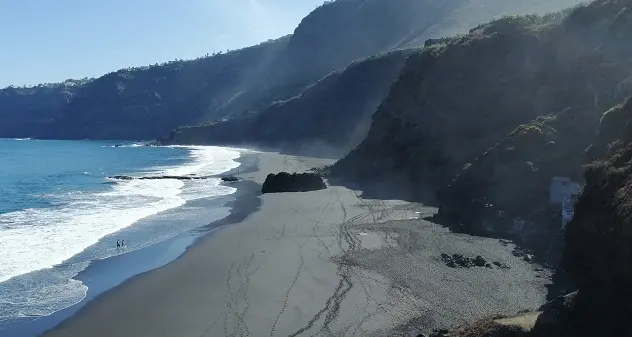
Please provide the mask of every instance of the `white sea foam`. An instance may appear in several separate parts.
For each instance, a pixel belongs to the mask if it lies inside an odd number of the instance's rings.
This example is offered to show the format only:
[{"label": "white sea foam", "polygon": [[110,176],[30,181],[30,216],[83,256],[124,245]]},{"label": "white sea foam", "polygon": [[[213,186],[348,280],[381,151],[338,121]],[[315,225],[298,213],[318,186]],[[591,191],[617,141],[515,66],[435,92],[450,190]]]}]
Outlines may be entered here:
[{"label": "white sea foam", "polygon": [[115,145],[111,146],[114,147],[122,147],[133,148],[146,146],[146,144],[144,143],[133,143],[133,144]]},{"label": "white sea foam", "polygon": [[[86,295],[88,289],[81,281],[71,279],[93,261],[121,253],[112,247],[110,242],[101,242],[105,237],[121,231],[136,238],[128,251],[141,248],[165,240],[186,230],[195,228],[195,223],[182,223],[169,212],[156,217],[160,221],[158,226],[152,221],[138,221],[144,218],[183,205],[189,200],[213,197],[235,193],[235,188],[221,186],[219,179],[211,178],[202,180],[133,180],[110,183],[106,191],[95,193],[84,191],[75,191],[62,195],[44,194],[40,196],[49,201],[53,208],[27,209],[0,215],[0,322],[21,317],[45,316],[80,302]],[[239,152],[230,149],[211,147],[189,147],[191,160],[183,165],[168,167],[156,167],[140,173],[127,173],[134,175],[184,175],[207,176],[225,172],[238,166]],[[228,214],[224,209],[216,212],[211,210],[207,219],[217,219]]]},{"label": "white sea foam", "polygon": [[[238,152],[232,149],[218,147],[196,146],[184,146],[191,150],[191,156],[193,159],[193,164],[168,168],[162,171],[163,175],[183,176],[191,174],[195,174],[199,176],[203,176],[214,175],[222,173],[238,167],[240,164],[234,161],[241,156]],[[171,146],[174,147],[182,147],[180,146]]]},{"label": "white sea foam", "polygon": [[115,186],[111,191],[89,195],[68,195],[68,203],[60,209],[29,209],[0,215],[0,227],[5,227],[0,232],[0,254],[3,262],[0,266],[0,282],[15,276],[50,267],[61,263],[99,241],[103,237],[126,227],[143,218],[184,204],[185,200],[179,196],[183,182],[172,180],[153,181],[136,180]]},{"label": "white sea foam", "polygon": [[[184,181],[177,180],[140,180],[120,181],[113,185],[109,191],[98,193],[73,193],[56,197],[64,200],[63,206],[55,208],[30,209],[0,214],[0,283],[13,277],[48,268],[60,264],[98,242],[102,238],[132,225],[140,219],[183,205],[187,200],[210,197],[234,193],[235,189],[219,185],[219,180],[215,179]],[[190,150],[193,161],[185,165],[154,170],[151,174],[204,176],[223,173],[240,165],[233,160],[239,158],[239,153],[225,148],[209,147],[192,147]]]}]

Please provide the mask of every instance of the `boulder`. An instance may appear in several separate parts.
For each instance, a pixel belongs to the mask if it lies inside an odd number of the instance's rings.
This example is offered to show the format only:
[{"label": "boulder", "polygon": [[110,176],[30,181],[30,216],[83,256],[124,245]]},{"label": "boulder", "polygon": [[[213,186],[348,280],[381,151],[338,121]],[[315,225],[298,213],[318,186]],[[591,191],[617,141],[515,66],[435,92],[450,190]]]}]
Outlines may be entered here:
[{"label": "boulder", "polygon": [[442,252],[441,257],[442,261],[450,268],[462,268],[481,267],[492,268],[491,264],[488,263],[483,257],[479,255],[474,258],[470,258],[465,256],[461,254],[456,254],[450,255]]},{"label": "boulder", "polygon": [[262,187],[262,193],[300,192],[312,191],[326,189],[327,187],[322,177],[315,173],[293,173],[281,172],[277,174],[269,174],[266,179]]}]

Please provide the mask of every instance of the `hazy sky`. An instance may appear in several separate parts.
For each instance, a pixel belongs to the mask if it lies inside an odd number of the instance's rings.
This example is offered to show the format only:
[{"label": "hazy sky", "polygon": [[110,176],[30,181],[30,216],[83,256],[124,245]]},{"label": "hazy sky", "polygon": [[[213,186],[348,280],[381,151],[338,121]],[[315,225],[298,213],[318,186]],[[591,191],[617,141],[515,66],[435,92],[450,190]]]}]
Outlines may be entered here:
[{"label": "hazy sky", "polygon": [[153,64],[178,58],[187,59],[222,50],[240,48],[291,33],[303,17],[323,2],[323,0],[0,0],[0,86],[31,84],[62,81],[66,79],[99,76],[111,71],[130,66]]}]

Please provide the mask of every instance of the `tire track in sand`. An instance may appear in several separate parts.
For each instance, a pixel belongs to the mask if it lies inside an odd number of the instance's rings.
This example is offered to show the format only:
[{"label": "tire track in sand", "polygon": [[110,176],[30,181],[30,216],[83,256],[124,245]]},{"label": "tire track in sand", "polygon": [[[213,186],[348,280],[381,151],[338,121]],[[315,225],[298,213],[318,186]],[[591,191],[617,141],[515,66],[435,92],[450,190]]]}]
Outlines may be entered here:
[{"label": "tire track in sand", "polygon": [[285,295],[284,302],[282,308],[279,313],[274,322],[270,332],[270,337],[272,337],[275,333],[276,327],[280,319],[285,311],[286,310],[290,294],[292,290],[296,284],[301,274],[304,264],[304,259],[302,251],[304,244],[299,246],[299,252],[300,262],[295,276]]},{"label": "tire track in sand", "polygon": [[317,321],[321,319],[324,315],[323,325],[313,336],[318,335],[324,332],[329,335],[333,335],[330,326],[338,317],[342,303],[346,296],[354,286],[351,278],[352,270],[352,266],[349,262],[349,255],[359,249],[360,241],[350,232],[350,225],[365,217],[366,214],[359,215],[348,219],[348,212],[344,204],[341,199],[338,191],[334,189],[332,192],[335,196],[337,202],[340,206],[343,214],[343,220],[339,223],[338,240],[339,247],[342,252],[338,265],[337,274],[340,278],[334,292],[326,301],[324,307],[313,316],[307,323],[307,324],[288,337],[296,337],[313,328]]}]

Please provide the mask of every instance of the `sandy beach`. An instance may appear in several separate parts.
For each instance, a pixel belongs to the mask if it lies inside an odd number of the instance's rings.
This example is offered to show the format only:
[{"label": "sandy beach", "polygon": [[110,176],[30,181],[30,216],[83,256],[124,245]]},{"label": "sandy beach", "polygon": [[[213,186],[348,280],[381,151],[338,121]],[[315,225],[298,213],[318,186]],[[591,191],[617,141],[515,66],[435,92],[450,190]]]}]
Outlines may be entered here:
[{"label": "sandy beach", "polygon": [[[90,302],[77,314],[44,335],[50,337],[89,336],[180,337],[225,336],[414,336],[421,331],[410,326],[422,326],[424,333],[439,327],[449,327],[490,315],[536,308],[544,303],[550,274],[512,255],[512,246],[497,240],[452,233],[442,227],[421,219],[434,213],[434,209],[401,201],[363,199],[360,192],[337,186],[331,186],[316,192],[269,194],[260,196],[260,208],[218,231],[203,238],[181,257],[166,266],[135,277]],[[281,171],[300,172],[330,164],[331,160],[297,157],[271,153],[259,153],[258,170],[240,174],[245,180],[262,184],[267,174]],[[504,267],[449,268],[441,258],[441,254],[481,255],[487,260],[500,262]]]}]

